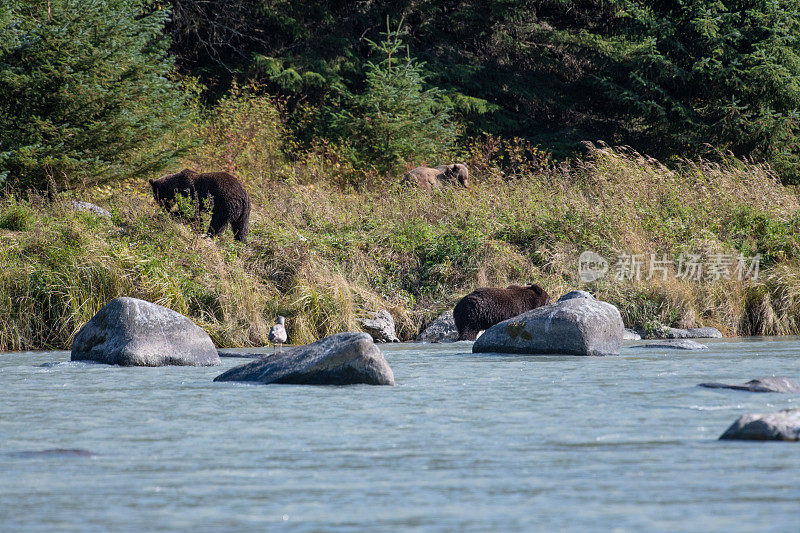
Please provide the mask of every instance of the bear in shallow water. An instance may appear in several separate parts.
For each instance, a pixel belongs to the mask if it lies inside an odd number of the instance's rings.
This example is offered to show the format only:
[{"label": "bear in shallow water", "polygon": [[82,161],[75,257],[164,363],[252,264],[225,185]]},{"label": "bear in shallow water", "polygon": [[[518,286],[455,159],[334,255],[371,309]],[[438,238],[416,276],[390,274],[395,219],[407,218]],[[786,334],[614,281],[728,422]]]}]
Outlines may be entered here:
[{"label": "bear in shallow water", "polygon": [[475,340],[479,332],[505,320],[550,303],[550,297],[544,289],[534,283],[526,286],[511,285],[506,288],[481,288],[477,289],[460,300],[454,308],[454,320],[459,335],[457,340]]},{"label": "bear in shallow water", "polygon": [[239,180],[234,176],[226,172],[198,173],[187,168],[177,173],[165,175],[160,178],[149,180],[155,200],[170,211],[176,202],[176,195],[180,194],[191,199],[196,207],[194,219],[198,221],[200,212],[209,211],[213,212],[207,234],[213,236],[223,231],[229,222],[235,239],[245,243],[249,227],[249,218],[251,207],[249,195]]}]

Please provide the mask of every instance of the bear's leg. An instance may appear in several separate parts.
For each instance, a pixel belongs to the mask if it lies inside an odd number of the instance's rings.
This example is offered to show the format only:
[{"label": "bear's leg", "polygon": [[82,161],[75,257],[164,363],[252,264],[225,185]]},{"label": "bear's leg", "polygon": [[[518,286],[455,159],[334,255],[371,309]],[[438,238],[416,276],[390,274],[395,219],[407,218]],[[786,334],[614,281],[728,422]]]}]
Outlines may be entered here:
[{"label": "bear's leg", "polygon": [[247,238],[249,227],[249,212],[247,212],[235,221],[231,221],[231,226],[234,234],[234,238],[239,241],[245,243]]},{"label": "bear's leg", "polygon": [[207,234],[212,237],[222,232],[225,228],[228,223],[228,218],[227,214],[224,210],[220,209],[218,211],[214,211],[211,219]]},{"label": "bear's leg", "polygon": [[473,341],[476,340],[478,331],[477,331],[468,327],[459,333],[458,341],[465,340]]}]

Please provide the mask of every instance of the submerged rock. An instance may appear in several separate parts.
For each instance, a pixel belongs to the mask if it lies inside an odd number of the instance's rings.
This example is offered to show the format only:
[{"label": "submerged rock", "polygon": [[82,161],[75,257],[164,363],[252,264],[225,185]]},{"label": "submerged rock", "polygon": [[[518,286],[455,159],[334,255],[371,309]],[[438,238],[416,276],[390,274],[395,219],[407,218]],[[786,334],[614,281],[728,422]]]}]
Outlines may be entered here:
[{"label": "submerged rock", "polygon": [[735,439],[746,440],[771,440],[794,441],[800,440],[800,409],[795,408],[768,414],[758,414],[744,415],[731,425],[720,438],[720,440],[731,440]]},{"label": "submerged rock", "polygon": [[473,345],[473,353],[491,352],[504,353],[587,355],[593,356],[608,355],[618,355],[621,351],[624,328],[620,314],[616,307],[608,303],[593,299],[581,298],[571,298],[541,307],[499,323],[488,329]]},{"label": "submerged rock", "polygon": [[777,376],[754,379],[743,384],[729,384],[713,382],[702,383],[698,386],[709,388],[721,388],[754,392],[800,393],[800,384],[795,380],[790,378]]},{"label": "submerged rock", "polygon": [[665,349],[688,350],[703,350],[708,349],[708,346],[686,339],[676,339],[656,343],[652,343],[630,346],[633,348],[643,348],[656,349],[661,348]]},{"label": "submerged rock", "polygon": [[243,365],[235,367],[216,377],[213,381],[240,381],[267,384],[274,383],[324,385],[344,385],[362,383],[376,385],[394,385],[393,373],[385,358],[368,334],[357,332],[348,332],[332,335],[310,344],[293,348],[271,355],[260,358]]},{"label": "submerged rock", "polygon": [[135,298],[119,297],[108,303],[76,334],[72,346],[71,361],[86,360],[122,366],[163,366],[168,365],[191,366],[211,366],[220,364],[218,353],[208,334],[186,317],[165,307]]},{"label": "submerged rock", "polygon": [[394,320],[392,316],[386,309],[370,313],[370,318],[359,320],[360,324],[364,331],[370,335],[374,341],[379,343],[394,342],[399,342],[396,333]]},{"label": "submerged rock", "polygon": [[453,316],[453,310],[451,309],[441,314],[415,339],[420,342],[452,342],[456,341],[458,337],[458,333]]}]

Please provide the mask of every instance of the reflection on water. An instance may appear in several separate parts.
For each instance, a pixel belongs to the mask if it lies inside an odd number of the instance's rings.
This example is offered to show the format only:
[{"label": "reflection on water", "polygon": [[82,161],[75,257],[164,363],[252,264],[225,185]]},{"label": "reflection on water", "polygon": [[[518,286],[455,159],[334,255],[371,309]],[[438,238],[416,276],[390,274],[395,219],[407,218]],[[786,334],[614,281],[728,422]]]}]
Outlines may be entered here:
[{"label": "reflection on water", "polygon": [[697,388],[703,381],[742,382],[769,374],[800,378],[798,338],[702,340],[711,349],[698,353],[625,348],[619,357],[599,358],[471,355],[469,343],[383,346],[396,378],[397,387],[324,387],[212,383],[213,377],[245,360],[224,358],[221,368],[124,368],[68,362],[68,352],[0,354],[0,531],[43,531],[242,530],[284,525],[300,531],[417,528],[442,531],[529,530],[718,530],[795,529],[800,492],[796,482],[798,443],[717,442],[717,437],[742,413],[765,412],[796,406],[800,396]]}]

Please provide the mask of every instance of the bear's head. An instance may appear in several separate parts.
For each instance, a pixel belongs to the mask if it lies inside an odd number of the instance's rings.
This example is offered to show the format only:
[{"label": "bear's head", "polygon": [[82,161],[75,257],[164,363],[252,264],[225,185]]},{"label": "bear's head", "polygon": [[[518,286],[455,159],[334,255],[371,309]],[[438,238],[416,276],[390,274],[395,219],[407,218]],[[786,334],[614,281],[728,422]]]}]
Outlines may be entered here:
[{"label": "bear's head", "polygon": [[469,178],[468,169],[465,164],[453,164],[447,166],[449,167],[444,173],[451,179],[458,182],[462,187],[469,188]]},{"label": "bear's head", "polygon": [[165,175],[157,179],[151,178],[149,180],[152,190],[154,198],[159,204],[169,210],[175,205],[175,199],[178,194],[189,197],[191,194],[191,178],[197,174],[189,169],[185,169],[177,173]]}]

